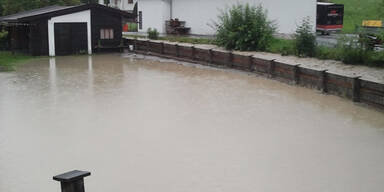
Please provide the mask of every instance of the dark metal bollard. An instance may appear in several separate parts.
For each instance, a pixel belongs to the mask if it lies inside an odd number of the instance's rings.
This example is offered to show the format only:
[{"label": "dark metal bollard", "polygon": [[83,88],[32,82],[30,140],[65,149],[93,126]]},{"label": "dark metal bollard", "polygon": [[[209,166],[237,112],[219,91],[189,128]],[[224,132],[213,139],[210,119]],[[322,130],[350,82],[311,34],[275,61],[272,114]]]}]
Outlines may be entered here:
[{"label": "dark metal bollard", "polygon": [[232,51],[230,52],[229,53],[229,54],[227,66],[229,68],[233,67],[234,55]]},{"label": "dark metal bollard", "polygon": [[327,77],[326,72],[329,70],[324,70],[320,71],[319,85],[318,85],[320,89],[322,92],[323,93],[328,93],[327,84]]},{"label": "dark metal bollard", "polygon": [[274,59],[272,60],[271,60],[269,65],[268,68],[268,73],[270,78],[274,78],[275,74],[275,59]]},{"label": "dark metal bollard", "polygon": [[353,78],[352,87],[353,94],[352,98],[353,102],[360,102],[360,97],[361,81],[360,76]]},{"label": "dark metal bollard", "polygon": [[300,64],[298,64],[294,66],[293,71],[293,76],[294,82],[297,86],[299,84],[300,76],[300,67],[299,69]]},{"label": "dark metal bollard", "polygon": [[53,181],[54,180],[61,182],[61,191],[64,192],[84,192],[84,177],[90,176],[91,174],[90,172],[74,170],[63,174],[58,175],[53,177]]},{"label": "dark metal bollard", "polygon": [[248,57],[249,67],[248,65],[249,69],[247,69],[251,72],[255,71],[254,70],[254,64],[253,60],[254,62],[253,55],[249,55]]}]

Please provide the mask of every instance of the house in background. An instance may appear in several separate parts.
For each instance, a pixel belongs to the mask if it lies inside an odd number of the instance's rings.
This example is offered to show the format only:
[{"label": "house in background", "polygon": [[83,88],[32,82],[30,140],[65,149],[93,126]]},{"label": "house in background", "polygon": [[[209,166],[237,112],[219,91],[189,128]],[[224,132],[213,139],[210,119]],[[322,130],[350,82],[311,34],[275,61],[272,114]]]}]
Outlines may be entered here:
[{"label": "house in background", "polygon": [[107,1],[103,0],[99,0],[99,4],[100,4],[104,5],[119,9],[125,11],[133,10],[136,2],[138,1],[136,0],[109,0],[108,6],[107,4],[106,5]]},{"label": "house in background", "polygon": [[[276,21],[279,33],[291,34],[294,33],[297,27],[305,17],[309,17],[313,25],[313,30],[315,30],[316,18],[317,0],[110,0],[110,6],[114,6],[123,10],[129,10],[129,7],[137,3],[138,12],[139,32],[146,32],[148,28],[155,28],[161,33],[166,33],[166,21],[172,19],[178,19],[181,21],[185,21],[186,27],[191,28],[190,33],[197,35],[214,35],[215,31],[212,26],[216,21],[221,11],[237,3],[248,3],[256,6],[260,4],[268,11],[269,19]],[[99,0],[100,3],[104,3],[104,0]]]},{"label": "house in background", "polygon": [[64,7],[66,6],[51,6],[19,13],[2,17],[0,17],[0,24],[9,31],[11,50],[25,52],[35,55],[48,55],[52,56],[59,55],[66,55],[82,53],[86,53],[90,54],[96,49],[101,47],[110,48],[116,48],[120,46],[122,39],[122,26],[125,21],[136,21],[136,14],[105,6],[98,4],[84,4],[86,5]]}]

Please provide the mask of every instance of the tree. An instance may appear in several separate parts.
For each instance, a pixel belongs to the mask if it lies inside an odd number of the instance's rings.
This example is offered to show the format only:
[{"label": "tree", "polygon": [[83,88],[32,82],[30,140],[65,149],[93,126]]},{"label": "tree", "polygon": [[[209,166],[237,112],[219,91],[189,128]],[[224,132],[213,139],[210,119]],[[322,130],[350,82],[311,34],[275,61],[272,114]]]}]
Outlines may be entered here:
[{"label": "tree", "polygon": [[0,14],[3,15],[7,15],[15,13],[22,11],[39,8],[52,5],[63,5],[67,6],[74,5],[78,5],[82,3],[95,2],[98,0],[0,0]]},{"label": "tree", "polygon": [[85,4],[92,3],[98,3],[98,0],[81,0],[81,2]]}]

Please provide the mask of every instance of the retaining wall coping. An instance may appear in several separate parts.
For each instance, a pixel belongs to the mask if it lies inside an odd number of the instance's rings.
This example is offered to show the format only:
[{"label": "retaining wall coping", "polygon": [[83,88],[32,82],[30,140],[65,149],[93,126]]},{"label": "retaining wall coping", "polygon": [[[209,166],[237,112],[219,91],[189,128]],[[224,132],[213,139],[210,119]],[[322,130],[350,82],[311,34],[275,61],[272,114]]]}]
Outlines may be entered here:
[{"label": "retaining wall coping", "polygon": [[346,74],[342,74],[331,70],[327,70],[327,73],[333,75],[344,77],[349,78],[353,78],[351,79],[355,78],[359,78],[360,80],[361,76],[357,75]]},{"label": "retaining wall coping", "polygon": [[195,48],[206,50],[208,50],[212,49],[217,48],[217,47],[213,45],[199,44],[195,44],[195,46],[194,44]]},{"label": "retaining wall coping", "polygon": [[360,76],[360,79],[368,82],[375,83],[383,85],[384,83],[375,79],[371,78],[365,77]]},{"label": "retaining wall coping", "polygon": [[250,56],[254,57],[254,54],[249,52],[234,51],[232,51],[232,53],[237,55],[244,56]]},{"label": "retaining wall coping", "polygon": [[212,51],[223,53],[231,53],[231,51],[217,48],[213,48]]}]

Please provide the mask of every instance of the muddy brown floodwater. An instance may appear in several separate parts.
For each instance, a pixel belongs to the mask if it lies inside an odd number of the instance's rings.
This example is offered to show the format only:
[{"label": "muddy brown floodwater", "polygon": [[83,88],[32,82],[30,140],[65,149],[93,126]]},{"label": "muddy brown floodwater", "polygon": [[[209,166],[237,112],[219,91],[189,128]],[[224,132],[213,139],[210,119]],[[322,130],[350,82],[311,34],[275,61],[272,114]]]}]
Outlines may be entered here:
[{"label": "muddy brown floodwater", "polygon": [[384,113],[334,96],[324,95],[309,89],[292,86],[247,73],[185,64],[151,58],[144,59],[127,55],[108,54],[104,55],[46,58],[35,59],[21,66],[14,72],[0,74],[0,192],[60,192],[60,184],[52,180],[53,175],[75,169],[91,171],[93,175],[85,179],[86,192],[383,192],[384,185]]}]

